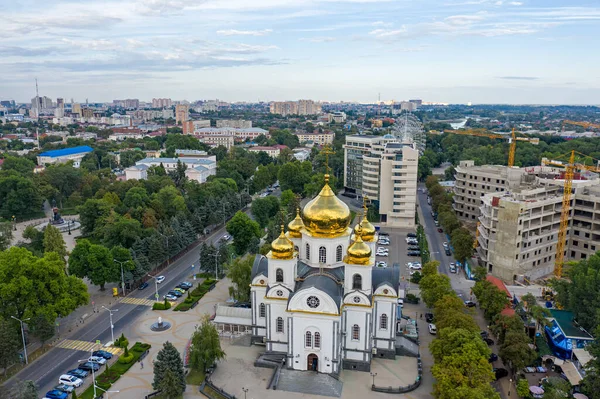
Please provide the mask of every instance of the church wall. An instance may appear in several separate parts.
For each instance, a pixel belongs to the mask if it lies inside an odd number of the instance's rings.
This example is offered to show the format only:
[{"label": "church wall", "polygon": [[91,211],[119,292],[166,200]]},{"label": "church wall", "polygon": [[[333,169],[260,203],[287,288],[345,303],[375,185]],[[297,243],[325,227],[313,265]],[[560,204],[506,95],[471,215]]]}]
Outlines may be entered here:
[{"label": "church wall", "polygon": [[[296,265],[297,261],[295,258],[288,260],[284,260],[269,258],[268,263],[269,286],[273,286],[276,284],[282,284],[289,289],[293,291],[295,286],[296,269]],[[283,272],[283,282],[276,282],[277,275],[276,270],[280,268]]]},{"label": "church wall", "polygon": [[[397,304],[395,303],[394,298],[380,297],[374,297],[375,301],[374,312],[375,316],[372,325],[373,329],[374,345],[377,350],[377,354],[373,356],[388,358],[395,358],[395,313]],[[387,316],[387,328],[381,328],[381,321],[384,314]]]},{"label": "church wall", "polygon": [[360,274],[362,278],[362,289],[361,291],[368,295],[372,294],[371,293],[372,283],[372,273],[371,266],[361,265],[346,265],[344,270],[345,270],[344,280],[345,293],[353,291],[353,278],[355,274]]},{"label": "church wall", "polygon": [[[330,238],[321,238],[313,237],[305,233],[303,233],[302,243],[299,249],[299,258],[304,262],[316,268],[320,267],[319,260],[319,248],[323,245],[326,249],[326,261],[323,266],[326,268],[333,268],[343,266],[343,258],[346,254],[347,249],[349,245],[350,229],[348,227],[348,232],[340,237]],[[342,260],[338,261],[337,258],[337,247],[341,245],[342,247]],[[309,246],[310,259],[307,258],[307,251],[306,247],[307,243]]]},{"label": "church wall", "polygon": [[[289,351],[291,367],[297,370],[308,370],[308,355],[312,354],[316,354],[318,358],[318,371],[324,373],[335,373],[339,372],[340,357],[340,344],[339,339],[340,317],[298,312],[292,314],[293,319],[292,341],[292,346]],[[306,347],[306,331],[312,332],[312,341],[313,347]],[[314,348],[314,332],[320,332],[320,348]]]},{"label": "church wall", "polygon": [[[342,328],[345,333],[343,336],[343,343],[342,354],[344,361],[343,365],[345,369],[364,371],[370,371],[371,351],[371,327],[372,309],[369,307],[355,307],[347,306],[344,311],[343,324]],[[354,325],[359,325],[359,330],[358,339],[355,339]]]},{"label": "church wall", "polygon": [[[268,325],[266,337],[266,345],[267,351],[282,352],[288,352],[287,317],[286,308],[287,304],[287,300],[267,300],[268,317],[267,321]],[[277,332],[277,319],[281,316],[283,327],[283,332]]]},{"label": "church wall", "polygon": [[266,335],[266,317],[260,317],[260,304],[264,302],[264,298],[266,294],[266,287],[252,286],[251,290],[252,312],[252,332],[251,343],[262,343],[263,339]]}]

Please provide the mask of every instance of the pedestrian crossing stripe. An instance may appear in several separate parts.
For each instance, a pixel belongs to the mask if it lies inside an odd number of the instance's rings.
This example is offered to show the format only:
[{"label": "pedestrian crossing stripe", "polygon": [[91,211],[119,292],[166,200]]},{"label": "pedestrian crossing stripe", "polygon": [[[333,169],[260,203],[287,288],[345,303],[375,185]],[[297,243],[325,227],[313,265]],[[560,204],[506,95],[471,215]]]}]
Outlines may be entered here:
[{"label": "pedestrian crossing stripe", "polygon": [[138,305],[149,306],[151,307],[156,302],[153,300],[142,298],[133,298],[127,297],[122,299],[121,299],[120,303],[127,304]]},{"label": "pedestrian crossing stripe", "polygon": [[85,341],[77,340],[71,340],[67,339],[62,341],[55,345],[56,347],[60,348],[77,350],[89,352],[93,350],[103,350],[110,353],[114,355],[119,355],[123,352],[123,348],[109,347],[104,347],[94,342]]}]

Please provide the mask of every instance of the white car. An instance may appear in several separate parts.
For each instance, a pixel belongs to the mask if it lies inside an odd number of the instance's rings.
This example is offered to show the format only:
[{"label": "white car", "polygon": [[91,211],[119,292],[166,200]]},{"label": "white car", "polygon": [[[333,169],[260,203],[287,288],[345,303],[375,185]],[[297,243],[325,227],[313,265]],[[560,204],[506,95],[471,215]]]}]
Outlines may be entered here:
[{"label": "white car", "polygon": [[403,308],[403,299],[399,298],[398,298],[397,302],[399,307],[402,308]]},{"label": "white car", "polygon": [[165,276],[161,275],[161,276],[156,277],[156,281],[159,285],[160,284],[165,281]]},{"label": "white car", "polygon": [[443,246],[444,248],[448,248],[448,243],[447,242],[443,242]]},{"label": "white car", "polygon": [[59,384],[63,384],[68,386],[79,387],[83,384],[83,380],[74,376],[66,374],[59,376]]},{"label": "white car", "polygon": [[88,361],[93,363],[97,363],[101,365],[103,365],[106,363],[106,359],[102,357],[98,356],[92,356],[88,358]]},{"label": "white car", "polygon": [[388,248],[380,247],[379,248],[378,246],[377,251],[382,251],[387,252],[388,250]]},{"label": "white car", "polygon": [[421,264],[416,263],[418,264],[413,264],[409,266],[409,269],[417,270],[421,270],[422,268]]},{"label": "white car", "polygon": [[389,245],[391,244],[387,241],[380,241],[382,240],[378,241],[378,245]]},{"label": "white car", "polygon": [[378,252],[377,251],[376,256],[383,257],[388,257],[388,253],[386,252]]},{"label": "white car", "polygon": [[456,273],[456,267],[455,263],[450,263],[449,268],[451,273]]},{"label": "white car", "polygon": [[383,261],[378,261],[380,262],[377,262],[376,266],[379,267],[387,268],[385,267],[387,267],[387,263]]},{"label": "white car", "polygon": [[428,327],[430,334],[435,335],[436,335],[437,331],[437,329],[435,325],[436,324],[429,324]]}]

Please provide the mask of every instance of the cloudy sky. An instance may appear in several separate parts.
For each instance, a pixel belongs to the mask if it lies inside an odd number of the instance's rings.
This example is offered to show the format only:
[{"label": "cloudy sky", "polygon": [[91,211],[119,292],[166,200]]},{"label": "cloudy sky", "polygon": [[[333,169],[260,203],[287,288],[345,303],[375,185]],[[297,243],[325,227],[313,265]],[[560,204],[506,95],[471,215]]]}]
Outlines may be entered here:
[{"label": "cloudy sky", "polygon": [[318,100],[375,102],[380,92],[382,100],[418,98],[428,101],[459,103],[525,103],[600,104],[600,58],[598,39],[600,35],[600,1],[594,0],[178,0],[0,0],[0,98],[26,102],[35,95],[34,78],[39,78],[40,95],[85,101],[110,101],[114,99],[166,97],[189,100],[218,98],[227,101],[288,100],[308,98]]}]

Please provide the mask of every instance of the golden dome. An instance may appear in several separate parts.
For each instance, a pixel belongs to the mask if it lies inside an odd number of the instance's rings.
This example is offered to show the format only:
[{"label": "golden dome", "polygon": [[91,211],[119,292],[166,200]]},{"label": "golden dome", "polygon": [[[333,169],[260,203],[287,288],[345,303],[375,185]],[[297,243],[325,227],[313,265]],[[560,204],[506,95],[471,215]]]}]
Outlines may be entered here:
[{"label": "golden dome", "polygon": [[355,233],[359,226],[362,228],[362,237],[363,241],[368,242],[373,242],[375,239],[376,230],[374,226],[369,222],[365,213],[363,217],[361,222],[355,226],[354,231]]},{"label": "golden dome", "polygon": [[294,238],[300,238],[302,237],[301,232],[300,232],[303,227],[304,229],[304,224],[300,216],[300,210],[298,207],[296,216],[288,225],[289,235]]},{"label": "golden dome", "polygon": [[302,219],[306,228],[313,236],[320,237],[335,237],[345,232],[351,221],[350,219],[351,215],[348,207],[345,203],[335,196],[335,194],[328,184],[329,180],[329,175],[325,174],[325,184],[319,194],[304,207]]},{"label": "golden dome", "polygon": [[281,225],[281,232],[280,236],[271,243],[271,253],[273,258],[278,259],[292,259],[294,250],[294,246],[292,242],[285,236],[284,231],[284,227],[285,226]]},{"label": "golden dome", "polygon": [[362,230],[360,226],[356,226],[359,228],[355,230],[355,241],[348,247],[346,256],[344,262],[348,264],[361,265],[368,265],[370,262],[371,254],[371,250],[369,246],[363,242],[362,237],[361,239]]}]

